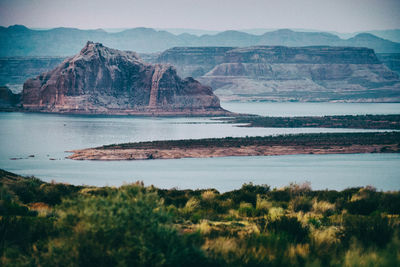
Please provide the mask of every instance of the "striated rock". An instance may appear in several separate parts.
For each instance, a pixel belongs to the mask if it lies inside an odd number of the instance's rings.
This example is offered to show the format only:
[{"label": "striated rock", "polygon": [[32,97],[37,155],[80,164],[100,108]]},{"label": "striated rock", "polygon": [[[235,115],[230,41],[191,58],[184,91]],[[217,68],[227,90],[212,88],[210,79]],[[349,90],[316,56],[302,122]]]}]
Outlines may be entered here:
[{"label": "striated rock", "polygon": [[169,49],[165,51],[158,56],[155,61],[161,63],[168,63],[174,65],[177,69],[179,75],[183,77],[198,77],[202,76],[219,64],[225,62],[226,54],[227,51],[234,49],[233,47],[174,47],[176,48]]},{"label": "striated rock", "polygon": [[201,82],[212,87],[215,93],[223,100],[240,100],[303,101],[340,101],[363,102],[400,102],[400,80],[398,74],[390,70],[380,62],[372,49],[355,47],[293,47],[271,46],[257,46],[255,47],[236,48],[198,47],[182,47],[170,49],[159,55],[156,61],[176,65],[179,75],[186,75],[195,77]]},{"label": "striated rock", "polygon": [[182,80],[171,65],[161,64],[150,65],[144,62],[134,52],[122,51],[108,48],[99,43],[88,42],[79,54],[67,59],[54,69],[35,78],[27,80],[23,87],[22,100],[23,108],[27,110],[47,112],[91,114],[133,114],[156,115],[208,115],[212,114],[216,115],[229,114],[220,107],[219,100],[213,93],[210,87],[202,85],[192,78]]}]

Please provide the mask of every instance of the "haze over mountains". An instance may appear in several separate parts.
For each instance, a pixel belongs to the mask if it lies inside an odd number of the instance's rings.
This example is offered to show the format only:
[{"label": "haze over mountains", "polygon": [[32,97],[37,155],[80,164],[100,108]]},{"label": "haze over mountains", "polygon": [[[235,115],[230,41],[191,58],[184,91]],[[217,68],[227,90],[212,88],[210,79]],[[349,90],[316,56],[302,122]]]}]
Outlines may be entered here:
[{"label": "haze over mountains", "polygon": [[149,53],[160,52],[173,47],[182,46],[221,46],[240,47],[262,45],[303,46],[340,46],[365,47],[374,49],[376,53],[400,53],[400,43],[393,42],[368,33],[361,33],[348,39],[342,39],[336,35],[324,32],[301,32],[285,29],[268,32],[258,35],[237,31],[225,31],[213,35],[207,34],[199,36],[187,33],[176,35],[166,31],[159,31],[149,28],[133,28],[121,32],[111,33],[101,29],[95,30],[83,30],[72,28],[56,28],[48,30],[33,30],[21,25],[16,25],[8,27],[0,27],[0,57],[25,56],[71,56],[89,40],[102,43],[107,46],[122,50],[129,50],[141,53]]}]

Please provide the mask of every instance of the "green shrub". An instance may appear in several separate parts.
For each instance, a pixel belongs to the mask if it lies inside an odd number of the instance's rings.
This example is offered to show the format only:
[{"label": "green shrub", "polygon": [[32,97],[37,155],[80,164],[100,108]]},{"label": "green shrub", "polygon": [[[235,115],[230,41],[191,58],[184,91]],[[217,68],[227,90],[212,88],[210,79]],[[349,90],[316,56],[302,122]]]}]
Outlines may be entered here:
[{"label": "green shrub", "polygon": [[299,196],[295,198],[290,202],[290,205],[295,212],[297,212],[301,211],[306,212],[310,211],[313,205],[312,200],[308,197],[303,196]]},{"label": "green shrub", "polygon": [[224,193],[222,196],[223,199],[230,198],[233,200],[236,205],[238,205],[243,202],[251,203],[254,207],[256,205],[257,199],[257,195],[263,195],[267,194],[270,190],[270,187],[266,185],[254,185],[251,183],[247,184],[243,184],[241,188],[241,189],[228,192]]},{"label": "green shrub", "polygon": [[375,214],[371,216],[353,215],[348,214],[344,218],[342,235],[342,239],[345,244],[349,245],[352,238],[356,238],[358,240],[366,247],[373,245],[377,245],[379,247],[385,247],[388,242],[392,239],[394,231],[392,226],[391,226],[387,217],[382,216],[379,214]]},{"label": "green shrub", "polygon": [[239,210],[238,208],[239,215],[246,217],[250,217],[255,216],[256,212],[256,209],[251,205],[253,204],[249,203],[242,202],[240,205]]},{"label": "green shrub", "polygon": [[161,266],[192,265],[204,261],[204,257],[200,249],[186,241],[170,224],[170,217],[166,212],[159,198],[156,193],[147,192],[143,193],[143,188],[139,186],[124,186],[115,192],[111,191],[107,196],[82,196],[64,201],[58,208],[60,219],[55,223],[61,234],[60,238],[54,238],[49,242],[48,251],[42,257],[44,265],[57,265],[63,262],[68,262],[73,265],[86,266],[108,266],[112,265],[135,266]]},{"label": "green shrub", "polygon": [[308,241],[309,230],[308,227],[303,227],[301,223],[299,222],[297,218],[291,217],[283,216],[278,219],[268,223],[266,229],[276,234],[285,238],[290,242],[300,243],[304,243]]}]

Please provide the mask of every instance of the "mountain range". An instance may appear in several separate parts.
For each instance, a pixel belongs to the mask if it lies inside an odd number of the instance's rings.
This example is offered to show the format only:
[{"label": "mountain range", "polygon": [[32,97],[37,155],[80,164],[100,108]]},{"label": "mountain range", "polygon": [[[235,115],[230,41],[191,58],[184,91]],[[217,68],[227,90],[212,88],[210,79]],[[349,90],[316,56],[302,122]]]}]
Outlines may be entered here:
[{"label": "mountain range", "polygon": [[200,36],[184,33],[178,35],[162,30],[157,30],[150,28],[135,28],[113,33],[101,29],[93,30],[82,30],[74,28],[57,28],[46,30],[33,30],[21,25],[16,25],[7,27],[0,27],[0,57],[27,56],[70,56],[86,44],[88,40],[102,43],[107,46],[122,50],[128,50],[143,53],[150,53],[159,52],[174,47],[184,46],[188,47],[205,46],[222,46],[239,47],[265,45],[274,45],[298,47],[305,46],[331,46],[364,47],[374,49],[376,53],[400,53],[400,43],[393,42],[368,33],[361,33],[347,39],[342,39],[335,34],[323,32],[303,32],[284,29],[267,32],[261,35],[252,34],[244,32],[230,30],[214,34],[204,34]]}]

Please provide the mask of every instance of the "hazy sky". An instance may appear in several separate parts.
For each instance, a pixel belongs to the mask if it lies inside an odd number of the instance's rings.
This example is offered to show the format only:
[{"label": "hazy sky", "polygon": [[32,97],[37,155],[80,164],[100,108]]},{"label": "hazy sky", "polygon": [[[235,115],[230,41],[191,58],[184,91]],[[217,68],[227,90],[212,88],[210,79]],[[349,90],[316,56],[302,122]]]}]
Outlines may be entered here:
[{"label": "hazy sky", "polygon": [[196,0],[85,0],[0,0],[0,25],[5,26],[16,24],[22,24],[29,27],[44,28],[52,27],[107,28],[147,27],[162,28],[192,28],[214,30],[258,28],[304,28],[344,32],[350,32],[377,29],[387,29],[400,28],[400,0]]}]

